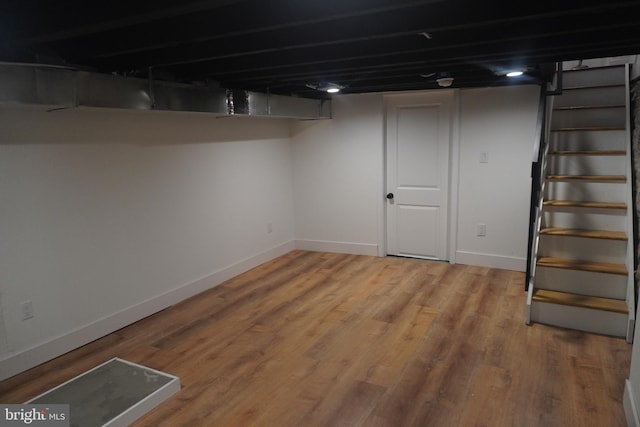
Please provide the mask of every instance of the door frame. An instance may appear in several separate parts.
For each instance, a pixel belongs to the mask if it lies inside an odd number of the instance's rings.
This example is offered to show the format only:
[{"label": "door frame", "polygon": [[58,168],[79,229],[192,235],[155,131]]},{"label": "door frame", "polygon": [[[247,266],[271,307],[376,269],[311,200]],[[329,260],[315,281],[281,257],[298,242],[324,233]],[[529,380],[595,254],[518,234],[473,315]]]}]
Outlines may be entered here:
[{"label": "door frame", "polygon": [[[449,180],[448,209],[449,217],[447,223],[447,244],[448,263],[456,264],[458,217],[459,171],[460,139],[460,89],[442,89],[437,92],[445,91],[452,94],[451,119],[449,161]],[[383,94],[382,136],[383,142],[382,162],[381,166],[382,170],[380,186],[380,201],[378,216],[379,220],[378,229],[378,256],[387,256],[387,201],[386,197],[387,173],[387,119],[389,99],[416,99],[435,91],[412,91],[410,92],[389,92]]]}]

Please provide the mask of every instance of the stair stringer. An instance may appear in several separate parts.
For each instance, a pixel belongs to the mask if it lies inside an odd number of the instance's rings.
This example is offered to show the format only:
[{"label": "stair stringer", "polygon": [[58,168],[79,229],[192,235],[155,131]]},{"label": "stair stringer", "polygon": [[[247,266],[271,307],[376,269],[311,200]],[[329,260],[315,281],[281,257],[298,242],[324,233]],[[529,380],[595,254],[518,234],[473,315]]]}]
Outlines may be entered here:
[{"label": "stair stringer", "polygon": [[633,173],[631,135],[631,108],[630,95],[631,91],[630,84],[630,64],[625,65],[625,103],[626,107],[625,136],[627,157],[626,162],[626,177],[627,175],[626,194],[627,211],[626,220],[626,229],[628,237],[626,264],[629,273],[627,280],[627,295],[626,299],[629,312],[627,329],[625,338],[628,343],[632,343],[634,334],[635,324],[636,305],[635,294],[635,265],[634,226],[633,222],[635,205],[633,195]]},{"label": "stair stringer", "polygon": [[[635,319],[635,297],[632,188],[629,89],[629,65],[622,70],[606,70],[609,75],[606,82],[595,83],[596,89],[574,90],[569,97],[558,96],[551,100],[550,105],[561,106],[559,119],[548,114],[547,140],[553,148],[548,151],[619,150],[624,148],[626,155],[621,157],[625,165],[616,165],[611,158],[601,161],[590,157],[568,158],[549,160],[549,152],[545,153],[544,174],[587,175],[626,175],[626,183],[598,183],[584,182],[544,181],[536,221],[531,263],[531,273],[528,289],[526,323],[535,322],[623,337],[630,343],[633,338]],[[562,242],[563,237],[545,237],[541,244],[540,229],[544,226],[625,231],[628,237],[626,242],[620,241],[613,246],[609,244],[600,246],[616,249],[599,255],[592,253],[597,244],[574,244],[578,253],[584,245],[583,258],[598,262],[616,262],[625,266],[628,274],[621,276],[607,273],[571,272],[560,268],[535,267],[537,257],[568,257],[571,245],[550,242]],[[626,302],[628,313],[619,313],[547,302],[535,297],[536,289],[546,289],[573,294],[609,298]],[[624,205],[623,210],[576,207],[542,207],[542,201],[555,197],[579,202],[604,201]],[[623,111],[619,104],[624,104],[624,118],[612,118],[611,111]],[[611,80],[611,73],[624,74],[624,79],[617,83]],[[595,107],[572,104],[572,99],[582,102],[589,100]],[[607,113],[595,119],[594,114],[599,108]],[[592,98],[594,93],[607,97],[600,100]],[[590,79],[600,71],[589,69]],[[572,127],[575,125],[583,126],[589,130]],[[624,100],[619,99],[624,87]],[[589,126],[592,118],[597,126]],[[616,200],[605,200],[611,195]],[[612,108],[604,105],[617,105]],[[574,240],[583,238],[569,237]]]}]

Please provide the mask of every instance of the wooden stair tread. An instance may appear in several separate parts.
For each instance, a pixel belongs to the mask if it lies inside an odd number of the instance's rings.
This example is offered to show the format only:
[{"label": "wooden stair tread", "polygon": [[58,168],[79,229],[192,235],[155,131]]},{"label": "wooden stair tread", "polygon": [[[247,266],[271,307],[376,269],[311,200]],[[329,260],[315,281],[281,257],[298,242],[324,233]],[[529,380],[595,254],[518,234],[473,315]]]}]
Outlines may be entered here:
[{"label": "wooden stair tread", "polygon": [[608,209],[613,209],[626,210],[627,208],[626,203],[614,202],[605,202],[583,201],[559,200],[547,200],[543,202],[543,206],[554,207],[570,207],[585,208]]},{"label": "wooden stair tread", "polygon": [[563,87],[562,89],[563,91],[568,90],[570,91],[573,90],[598,89],[604,88],[608,88],[625,87],[625,83],[619,83],[615,84],[611,84],[589,85],[583,85],[579,86]]},{"label": "wooden stair tread", "polygon": [[546,180],[565,181],[582,181],[605,182],[626,182],[626,176],[622,175],[548,175]]},{"label": "wooden stair tread", "polygon": [[540,234],[547,235],[559,236],[578,237],[599,239],[612,240],[618,240],[625,241],[627,240],[627,236],[625,232],[617,231],[599,230],[576,229],[556,227],[548,227],[540,230]]},{"label": "wooden stair tread", "polygon": [[607,69],[624,68],[626,66],[623,64],[607,64],[605,65],[592,65],[586,66],[583,68],[575,68],[565,69],[564,68],[563,73],[575,73],[592,71],[596,70]]},{"label": "wooden stair tread", "polygon": [[578,307],[628,314],[628,307],[625,301],[623,300],[583,295],[569,293],[543,289],[535,289],[532,298],[534,301]]},{"label": "wooden stair tread", "polygon": [[602,156],[609,156],[626,155],[626,150],[584,150],[582,151],[559,151],[549,152],[549,155],[554,155],[561,156],[568,155],[566,156],[577,155]]},{"label": "wooden stair tread", "polygon": [[564,258],[548,257],[540,257],[537,262],[537,266],[544,267],[566,269],[592,272],[612,274],[623,275],[627,276],[628,272],[626,266],[622,264],[587,261]]},{"label": "wooden stair tread", "polygon": [[564,132],[585,131],[587,132],[592,131],[616,131],[625,130],[625,127],[569,127],[567,128],[559,128],[551,129],[551,132]]},{"label": "wooden stair tread", "polygon": [[574,106],[570,106],[556,107],[552,110],[557,111],[564,111],[581,110],[600,109],[623,108],[627,107],[624,105],[614,104],[612,105],[592,105]]}]

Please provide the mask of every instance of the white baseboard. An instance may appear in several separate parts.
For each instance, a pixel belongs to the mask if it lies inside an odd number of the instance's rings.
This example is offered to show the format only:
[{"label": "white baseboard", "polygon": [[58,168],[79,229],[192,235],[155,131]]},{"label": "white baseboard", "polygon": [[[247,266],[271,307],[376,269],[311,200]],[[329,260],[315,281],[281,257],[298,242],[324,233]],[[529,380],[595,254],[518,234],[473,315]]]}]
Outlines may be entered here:
[{"label": "white baseboard", "polygon": [[308,240],[296,240],[295,245],[296,249],[321,252],[327,252],[342,253],[358,255],[378,256],[378,245],[374,244],[368,244],[345,242],[324,241]]},{"label": "white baseboard", "polygon": [[634,393],[630,381],[627,379],[625,382],[625,388],[623,398],[623,404],[627,425],[629,427],[640,427],[640,419],[638,415],[638,411],[635,402]]},{"label": "white baseboard", "polygon": [[0,361],[0,381],[27,370],[115,331],[220,284],[263,263],[285,254],[295,249],[294,241],[289,241],[256,255],[252,256],[215,272],[207,276],[183,285],[162,294],[76,329],[28,349],[8,356]]},{"label": "white baseboard", "polygon": [[471,252],[460,251],[456,251],[455,263],[462,264],[487,267],[525,272],[526,270],[526,258],[514,257]]}]

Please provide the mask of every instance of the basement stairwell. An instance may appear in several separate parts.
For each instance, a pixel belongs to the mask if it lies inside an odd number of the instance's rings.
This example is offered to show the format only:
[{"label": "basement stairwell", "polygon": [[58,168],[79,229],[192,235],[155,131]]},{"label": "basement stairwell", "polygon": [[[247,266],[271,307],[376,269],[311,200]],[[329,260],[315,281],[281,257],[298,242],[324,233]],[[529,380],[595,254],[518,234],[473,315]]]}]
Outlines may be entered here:
[{"label": "basement stairwell", "polygon": [[632,341],[635,322],[635,299],[631,139],[630,134],[629,65],[564,70],[562,94],[547,97],[543,94],[540,153],[532,195],[532,229],[527,281],[527,323],[536,322],[625,338],[628,342]]}]

